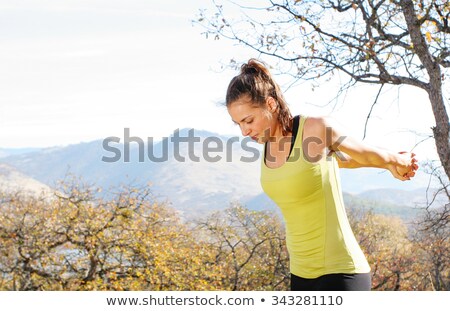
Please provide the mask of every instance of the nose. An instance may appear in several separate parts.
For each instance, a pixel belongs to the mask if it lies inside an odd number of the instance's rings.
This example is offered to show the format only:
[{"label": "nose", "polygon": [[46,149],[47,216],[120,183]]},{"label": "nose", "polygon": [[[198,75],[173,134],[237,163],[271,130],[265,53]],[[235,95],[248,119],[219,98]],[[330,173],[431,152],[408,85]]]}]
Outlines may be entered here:
[{"label": "nose", "polygon": [[243,136],[248,136],[250,133],[251,132],[249,128],[245,125],[245,124],[241,126],[241,131]]}]

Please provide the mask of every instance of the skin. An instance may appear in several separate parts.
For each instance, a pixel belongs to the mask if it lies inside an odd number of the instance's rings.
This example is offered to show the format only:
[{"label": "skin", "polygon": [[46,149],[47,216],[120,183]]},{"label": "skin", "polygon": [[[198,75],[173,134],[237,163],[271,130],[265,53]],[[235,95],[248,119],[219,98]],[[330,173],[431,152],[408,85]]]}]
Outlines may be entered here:
[{"label": "skin", "polygon": [[[407,180],[414,176],[418,166],[415,154],[403,151],[396,153],[366,144],[348,135],[336,121],[328,117],[310,117],[305,121],[302,142],[305,158],[311,162],[316,162],[331,152],[335,152],[339,167],[344,168],[375,167],[389,170],[394,177],[402,181]],[[263,107],[252,104],[248,97],[244,96],[228,106],[228,111],[234,123],[239,125],[243,136],[248,136],[262,144],[267,142],[268,154],[272,155],[266,158],[266,165],[270,168],[276,168],[282,166],[286,161],[289,155],[292,134],[283,135],[281,126],[278,122],[278,104],[272,97],[268,97]]]}]

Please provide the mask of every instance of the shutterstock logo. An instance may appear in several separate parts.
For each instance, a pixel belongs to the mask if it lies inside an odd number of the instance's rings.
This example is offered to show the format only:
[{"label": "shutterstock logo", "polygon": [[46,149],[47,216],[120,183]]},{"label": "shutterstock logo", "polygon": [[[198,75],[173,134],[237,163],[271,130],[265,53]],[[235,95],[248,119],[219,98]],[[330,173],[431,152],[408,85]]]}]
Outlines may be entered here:
[{"label": "shutterstock logo", "polygon": [[[123,152],[120,147],[121,138],[114,136],[108,137],[104,139],[102,145],[104,151],[111,153],[110,155],[101,157],[103,162],[112,163],[120,161],[131,162],[131,144],[134,143],[138,145],[138,162],[145,162],[147,158],[150,162],[165,162],[172,159],[178,162],[198,162],[203,161],[215,163],[224,160],[231,163],[233,159],[233,147],[239,146],[246,154],[240,156],[240,161],[245,162],[253,162],[258,160],[260,156],[260,151],[255,147],[255,143],[249,138],[230,137],[225,140],[218,136],[196,136],[194,129],[187,130],[181,133],[179,129],[175,130],[171,137],[166,137],[158,144],[154,144],[154,137],[147,137],[146,142],[142,138],[130,135],[130,128],[124,128],[123,147]],[[156,151],[156,146],[161,147]]]},{"label": "shutterstock logo", "polygon": [[[244,162],[252,162],[259,161],[261,153],[261,147],[257,148],[258,145],[250,137],[237,137],[237,136],[225,138],[217,136],[196,135],[195,129],[183,130],[176,129],[171,137],[164,137],[162,141],[156,144],[153,137],[148,137],[145,139],[135,136],[130,136],[130,128],[124,128],[123,141],[120,137],[112,136],[105,138],[102,143],[103,150],[110,154],[102,156],[102,161],[108,163],[113,163],[121,161],[126,162],[132,162],[132,157],[138,157],[137,162],[144,162],[149,161],[159,163],[168,161],[187,162],[199,162],[204,161],[212,163],[221,161],[232,162],[237,159],[234,151],[239,150],[239,161]],[[305,139],[302,144],[304,148],[293,148],[287,161],[296,161],[305,154],[308,155],[309,147],[315,144],[321,144],[321,140],[315,137]],[[287,138],[280,141],[281,147],[291,148],[291,140]],[[337,150],[346,137],[340,137],[333,145],[333,150]],[[331,129],[327,129],[326,142],[329,146],[329,141],[331,138]],[[320,154],[309,158],[310,161],[319,161],[322,157]],[[132,153],[136,150],[130,147],[132,143],[138,146],[138,155]],[[270,161],[274,159],[269,151],[266,155],[266,160]],[[342,160],[346,160],[338,150],[336,154]],[[267,136],[267,141],[271,141],[275,139]]]}]

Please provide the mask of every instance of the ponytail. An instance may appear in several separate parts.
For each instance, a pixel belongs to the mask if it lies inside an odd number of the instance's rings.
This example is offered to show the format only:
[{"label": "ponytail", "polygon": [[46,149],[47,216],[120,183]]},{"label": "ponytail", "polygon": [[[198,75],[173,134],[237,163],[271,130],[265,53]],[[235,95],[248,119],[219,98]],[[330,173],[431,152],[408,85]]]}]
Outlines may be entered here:
[{"label": "ponytail", "polygon": [[291,131],[291,124],[292,116],[289,110],[287,103],[279,86],[273,79],[271,74],[265,65],[260,61],[256,59],[250,59],[249,61],[241,66],[240,74],[234,77],[231,81],[228,87],[226,97],[226,106],[228,107],[234,102],[244,96],[248,96],[252,104],[261,107],[265,107],[266,100],[269,96],[275,99],[278,106],[278,120],[282,128],[283,135],[287,135],[287,133]]}]

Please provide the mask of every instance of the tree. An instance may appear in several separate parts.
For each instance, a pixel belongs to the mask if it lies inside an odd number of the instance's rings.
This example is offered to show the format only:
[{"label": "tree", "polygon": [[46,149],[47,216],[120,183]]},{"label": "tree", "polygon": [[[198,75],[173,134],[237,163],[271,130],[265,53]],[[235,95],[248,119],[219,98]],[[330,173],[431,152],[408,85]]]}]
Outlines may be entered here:
[{"label": "tree", "polygon": [[232,290],[263,290],[286,289],[288,280],[288,258],[284,240],[284,231],[278,218],[263,212],[252,212],[238,206],[209,216],[206,220],[196,223],[183,222],[176,211],[154,199],[148,187],[126,186],[105,191],[74,178],[62,182],[59,190],[53,194],[37,197],[16,193],[0,193],[0,290]]},{"label": "tree", "polygon": [[415,263],[416,259],[412,251],[413,245],[408,239],[408,229],[400,218],[374,214],[370,211],[360,211],[351,210],[349,216],[352,227],[356,237],[362,249],[366,255],[372,270],[372,290],[413,290],[417,277],[416,279]]},{"label": "tree", "polygon": [[212,254],[205,243],[197,242],[191,231],[183,224],[174,210],[154,200],[148,187],[137,187],[128,186],[103,194],[99,188],[81,183],[77,179],[64,182],[54,195],[42,197],[25,196],[18,193],[0,193],[0,290],[189,290],[212,290],[220,288],[220,274],[206,263],[213,261]]},{"label": "tree", "polygon": [[448,226],[438,226],[432,225],[436,218],[442,215],[442,209],[433,209],[427,210],[423,217],[419,219],[417,224],[418,228],[414,237],[414,243],[415,243],[419,261],[423,268],[417,285],[423,287],[429,287],[434,290],[450,290],[450,246],[449,235],[450,231]]},{"label": "tree", "polygon": [[234,202],[227,210],[216,212],[198,223],[204,233],[200,236],[204,237],[215,255],[214,266],[219,266],[223,276],[222,285],[222,290],[287,290],[289,278],[288,257],[285,243],[283,226],[280,220],[269,213],[251,211]]},{"label": "tree", "polygon": [[242,19],[234,20],[226,13],[225,6],[217,1],[213,1],[217,10],[213,15],[201,10],[198,22],[206,27],[206,34],[212,34],[215,39],[222,38],[232,39],[261,53],[280,60],[280,65],[287,64],[282,72],[290,73],[298,80],[318,79],[322,77],[330,77],[338,71],[345,73],[349,81],[343,84],[341,90],[347,89],[358,83],[379,84],[381,89],[384,85],[406,85],[418,88],[427,92],[436,123],[432,129],[439,157],[446,174],[450,179],[450,124],[446,106],[447,102],[443,95],[444,86],[449,77],[450,57],[450,2],[445,0],[278,0],[259,2],[257,8],[253,2],[238,1]]},{"label": "tree", "polygon": [[[251,211],[234,202],[227,210],[216,212],[196,222],[182,222],[175,210],[153,199],[149,187],[127,186],[107,192],[74,180],[64,182],[56,194],[38,197],[0,192],[0,290],[287,290],[289,283],[289,263],[283,223],[275,214],[269,212]],[[449,288],[449,253],[448,206],[447,209],[430,209],[418,223],[418,230],[411,241],[406,225],[399,219],[360,210],[349,214],[354,232],[372,267],[373,288],[379,290],[444,290]],[[437,220],[443,217],[447,222]]]},{"label": "tree", "polygon": [[413,241],[417,246],[418,252],[422,252],[421,263],[426,269],[422,275],[422,283],[426,284],[429,283],[434,290],[450,290],[450,228],[449,224],[450,218],[450,184],[448,180],[440,167],[436,167],[433,162],[428,162],[425,166],[425,171],[433,178],[437,180],[440,187],[431,191],[431,196],[427,198],[427,202],[423,209],[423,214],[415,221],[415,232]]}]

